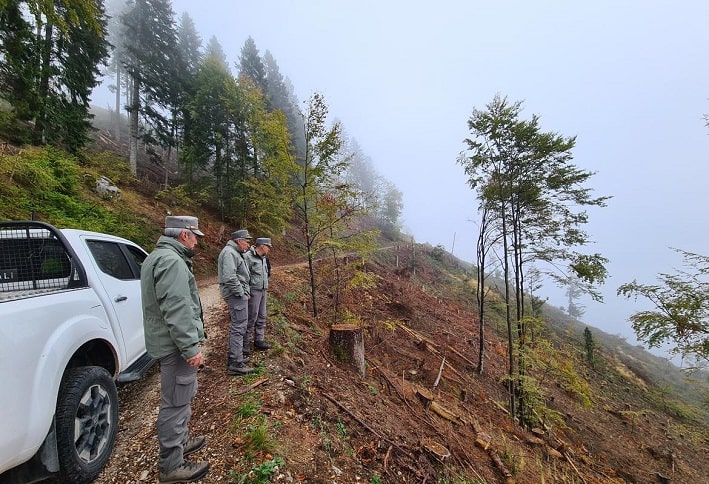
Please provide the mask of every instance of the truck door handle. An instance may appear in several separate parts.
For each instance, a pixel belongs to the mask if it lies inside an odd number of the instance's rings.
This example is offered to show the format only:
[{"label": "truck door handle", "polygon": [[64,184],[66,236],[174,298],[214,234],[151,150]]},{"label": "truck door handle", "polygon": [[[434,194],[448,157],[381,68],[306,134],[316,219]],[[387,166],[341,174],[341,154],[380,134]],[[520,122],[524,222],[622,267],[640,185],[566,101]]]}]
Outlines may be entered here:
[{"label": "truck door handle", "polygon": [[120,302],[124,301],[128,299],[127,296],[119,296],[114,299],[115,302]]}]

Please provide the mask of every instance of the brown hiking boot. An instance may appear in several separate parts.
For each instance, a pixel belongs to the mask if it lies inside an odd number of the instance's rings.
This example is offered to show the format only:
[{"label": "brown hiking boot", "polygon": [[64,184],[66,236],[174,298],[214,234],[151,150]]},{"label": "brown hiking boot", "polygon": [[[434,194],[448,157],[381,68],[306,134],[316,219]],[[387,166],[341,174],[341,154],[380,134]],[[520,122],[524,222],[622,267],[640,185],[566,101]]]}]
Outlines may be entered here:
[{"label": "brown hiking boot", "polygon": [[165,484],[185,482],[192,482],[200,479],[208,473],[210,466],[207,461],[195,462],[185,460],[181,466],[169,472],[160,471],[159,477],[159,481],[161,484]]},{"label": "brown hiking boot", "polygon": [[206,436],[198,436],[189,439],[183,448],[183,457],[186,457],[191,454],[198,451],[203,448],[206,442]]}]

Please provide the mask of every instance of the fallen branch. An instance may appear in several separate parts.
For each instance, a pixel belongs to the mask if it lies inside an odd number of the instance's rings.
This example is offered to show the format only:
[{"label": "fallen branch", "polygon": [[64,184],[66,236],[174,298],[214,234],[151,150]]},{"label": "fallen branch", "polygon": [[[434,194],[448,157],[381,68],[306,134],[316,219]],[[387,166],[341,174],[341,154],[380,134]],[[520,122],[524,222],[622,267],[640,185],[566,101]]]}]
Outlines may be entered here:
[{"label": "fallen branch", "polygon": [[399,445],[383,436],[382,436],[348,409],[342,404],[326,393],[322,393],[322,395],[338,407],[344,411],[352,418],[370,432],[378,438],[389,443],[403,454],[411,459],[415,462],[415,458],[406,450],[400,447]]},{"label": "fallen branch", "polygon": [[505,413],[508,414],[509,414],[509,410],[504,407],[499,403],[496,401],[492,399],[489,399],[489,400]]},{"label": "fallen branch", "polygon": [[[448,368],[454,373],[464,380],[470,381],[469,380],[469,379],[456,370],[453,366],[449,365],[451,364],[447,362],[445,364],[447,368]],[[464,381],[452,379],[450,376],[446,377],[450,380],[456,381],[456,383],[463,384],[464,384]]]},{"label": "fallen branch", "polygon": [[320,349],[320,352],[324,359],[333,367],[335,367],[336,366],[334,362],[330,359],[323,349],[324,344],[320,344],[322,345],[319,345]]},{"label": "fallen branch", "polygon": [[566,459],[575,471],[581,480],[584,484],[586,483],[586,481],[574,463],[571,459],[567,452],[563,452],[563,454]]},{"label": "fallen branch", "polygon": [[491,449],[488,449],[488,453],[491,459],[497,468],[503,475],[506,479],[506,482],[513,482],[513,477],[510,471],[506,467],[495,450]]},{"label": "fallen branch", "polygon": [[477,364],[476,364],[450,346],[447,347],[448,351],[449,350],[457,356],[473,367],[477,367]]},{"label": "fallen branch", "polygon": [[437,346],[433,341],[427,338],[421,334],[415,331],[414,330],[403,325],[398,325],[397,328],[400,328],[406,332],[413,337],[421,341],[425,342],[432,347],[433,350],[435,350]]},{"label": "fallen branch", "polygon": [[236,395],[240,395],[248,392],[259,386],[269,380],[265,377],[260,379],[245,387],[239,388],[235,393]]},{"label": "fallen branch", "polygon": [[310,329],[294,323],[289,323],[288,326],[290,328],[300,332],[304,332],[310,334],[314,336],[321,337],[322,335]]},{"label": "fallen branch", "polygon": [[440,381],[443,370],[446,363],[446,360],[445,355],[442,359],[438,374],[433,384],[433,389],[435,389],[438,385]]}]

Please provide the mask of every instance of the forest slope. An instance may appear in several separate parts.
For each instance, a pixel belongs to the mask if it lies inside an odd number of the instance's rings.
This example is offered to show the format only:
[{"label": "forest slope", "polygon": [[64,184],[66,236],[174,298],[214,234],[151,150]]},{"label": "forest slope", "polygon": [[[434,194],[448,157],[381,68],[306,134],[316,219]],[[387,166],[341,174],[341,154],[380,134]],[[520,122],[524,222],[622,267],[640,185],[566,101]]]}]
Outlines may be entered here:
[{"label": "forest slope", "polygon": [[[582,340],[569,322],[556,321],[534,333],[541,356],[533,368],[543,399],[535,403],[546,425],[527,430],[515,425],[506,409],[506,346],[503,321],[492,316],[486,330],[483,373],[476,374],[479,329],[470,269],[436,248],[381,240],[381,249],[360,260],[371,284],[337,287],[332,279],[322,276],[318,303],[327,316],[337,302],[340,314],[363,328],[367,367],[363,378],[327,344],[331,317],[312,317],[306,265],[290,247],[288,235],[274,240],[268,335],[275,348],[256,357],[257,373],[245,378],[229,377],[225,372],[227,312],[214,287],[216,257],[233,227],[225,226],[213,212],[176,190],[163,190],[148,177],[137,180],[124,175],[124,169],[100,150],[80,169],[87,181],[107,172],[122,191],[120,199],[104,199],[94,194],[92,181],[77,188],[70,201],[40,193],[27,200],[28,182],[19,176],[20,151],[3,152],[0,218],[27,218],[29,205],[38,218],[66,227],[110,222],[109,230],[138,240],[150,249],[167,213],[196,214],[205,233],[195,263],[206,311],[208,365],[200,375],[200,388],[194,405],[192,431],[209,435],[209,443],[199,455],[213,463],[205,482],[265,482],[269,479],[290,482],[614,482],[701,482],[709,473],[709,440],[705,413],[675,398],[673,390],[653,385],[653,374],[637,357],[630,366],[610,347],[600,347],[598,363],[593,367],[584,362]],[[158,402],[157,370],[144,380],[120,389],[122,411],[116,452],[98,482],[155,481],[157,448],[154,423]],[[317,262],[318,271],[327,275],[329,261]]]}]

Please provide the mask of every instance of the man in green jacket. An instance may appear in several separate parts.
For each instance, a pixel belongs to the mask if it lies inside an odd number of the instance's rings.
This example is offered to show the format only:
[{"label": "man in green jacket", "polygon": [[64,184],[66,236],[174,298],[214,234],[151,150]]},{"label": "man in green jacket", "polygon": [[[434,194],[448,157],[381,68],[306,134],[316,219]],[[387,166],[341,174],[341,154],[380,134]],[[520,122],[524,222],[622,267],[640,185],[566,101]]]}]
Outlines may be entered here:
[{"label": "man in green jacket", "polygon": [[248,304],[248,321],[246,335],[244,339],[244,352],[248,351],[253,340],[254,351],[266,351],[272,347],[265,340],[265,329],[267,314],[267,293],[269,276],[268,255],[272,246],[271,238],[256,238],[255,245],[245,253],[244,258],[249,268],[250,276],[250,298]]},{"label": "man in green jacket", "polygon": [[205,476],[209,470],[208,461],[194,462],[185,459],[186,456],[199,450],[205,445],[206,438],[202,436],[190,438],[188,426],[191,415],[191,403],[197,391],[197,370],[204,365],[204,359],[200,346],[206,339],[202,317],[202,310],[197,286],[192,270],[192,257],[199,238],[205,235],[198,229],[198,218],[190,216],[168,216],[165,220],[164,235],[159,238],[155,248],[141,266],[141,287],[145,341],[148,354],[160,361],[161,399],[157,422],[157,431],[160,450],[159,461],[159,479],[161,483],[193,482]]},{"label": "man in green jacket", "polygon": [[230,317],[230,326],[228,336],[228,346],[227,371],[229,375],[246,375],[254,372],[253,368],[246,365],[250,361],[244,354],[244,340],[247,328],[248,312],[248,300],[250,296],[250,276],[248,267],[243,256],[248,249],[252,238],[245,228],[232,233],[231,238],[219,254],[218,261],[218,280],[221,294],[228,306]]}]

